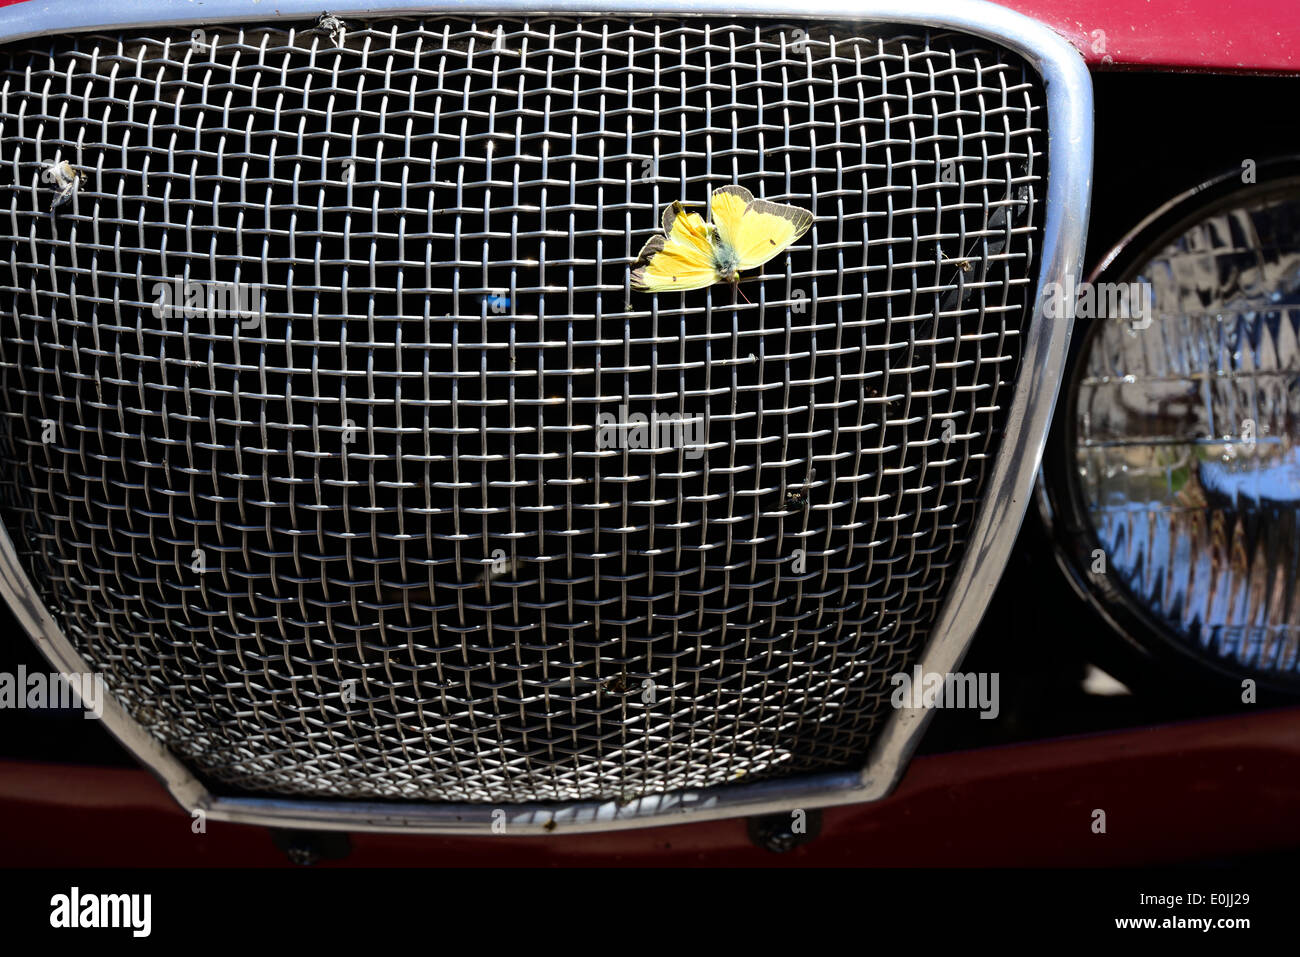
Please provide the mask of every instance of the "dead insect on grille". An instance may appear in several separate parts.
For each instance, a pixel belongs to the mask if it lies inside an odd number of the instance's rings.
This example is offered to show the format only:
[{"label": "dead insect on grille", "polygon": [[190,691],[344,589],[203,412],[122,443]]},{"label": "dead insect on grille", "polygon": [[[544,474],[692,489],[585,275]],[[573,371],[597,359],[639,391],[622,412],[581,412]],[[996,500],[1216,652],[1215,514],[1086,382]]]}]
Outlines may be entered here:
[{"label": "dead insect on grille", "polygon": [[632,690],[633,686],[629,680],[626,671],[618,675],[605,681],[601,686],[603,691],[614,694],[627,694]]},{"label": "dead insect on grille", "polygon": [[324,11],[315,27],[317,31],[328,35],[336,47],[342,48],[346,30],[346,22]]},{"label": "dead insect on grille", "polygon": [[[873,386],[868,385],[863,387],[863,395],[872,399],[884,399],[883,393],[877,388]],[[894,397],[883,401],[884,405],[889,408],[895,408],[902,399],[899,397]]]},{"label": "dead insect on grille", "polygon": [[943,256],[942,248],[937,249],[942,259],[942,263],[946,265],[955,265],[963,272],[969,272],[973,269],[973,265],[969,257],[949,258]]},{"label": "dead insect on grille", "polygon": [[787,508],[802,508],[807,506],[816,475],[815,467],[810,473],[805,483],[793,490],[787,492],[786,503]]},{"label": "dead insect on grille", "polygon": [[85,173],[75,169],[65,160],[56,162],[48,161],[42,163],[43,170],[41,177],[44,182],[52,184],[57,191],[50,208],[51,214],[58,208],[68,202],[86,180]]}]

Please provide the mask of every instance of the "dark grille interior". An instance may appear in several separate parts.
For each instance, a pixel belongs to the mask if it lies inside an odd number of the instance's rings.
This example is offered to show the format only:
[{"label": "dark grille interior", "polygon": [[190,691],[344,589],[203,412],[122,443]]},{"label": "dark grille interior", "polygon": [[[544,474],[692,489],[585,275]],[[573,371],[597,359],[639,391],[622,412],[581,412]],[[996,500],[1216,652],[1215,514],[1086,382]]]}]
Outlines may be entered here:
[{"label": "dark grille interior", "polygon": [[[221,791],[491,802],[618,798],[860,764],[889,709],[889,676],[912,665],[958,566],[1014,377],[1037,257],[1046,167],[1042,84],[1015,56],[970,37],[841,24],[646,19],[477,19],[350,22],[339,46],[320,30],[257,27],[45,38],[0,52],[0,413],[4,520],[35,583],[72,642],[139,722]],[[740,286],[658,296],[629,290],[629,265],[672,199],[705,204],[712,189],[731,183],[814,212],[810,233]],[[607,448],[598,441],[598,415],[702,417],[706,448]],[[260,319],[158,307],[156,283],[248,283]],[[86,176],[65,189],[56,163]]]}]

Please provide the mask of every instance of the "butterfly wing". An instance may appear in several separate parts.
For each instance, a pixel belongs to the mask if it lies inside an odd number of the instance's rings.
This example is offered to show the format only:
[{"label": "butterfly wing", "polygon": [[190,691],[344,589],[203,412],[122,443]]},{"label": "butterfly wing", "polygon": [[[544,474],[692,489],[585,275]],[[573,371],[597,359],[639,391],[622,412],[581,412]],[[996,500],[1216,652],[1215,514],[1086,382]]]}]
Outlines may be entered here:
[{"label": "butterfly wing", "polygon": [[699,214],[687,212],[683,203],[678,200],[665,207],[662,218],[662,225],[665,236],[671,238],[675,232],[681,232],[679,238],[688,239],[694,243],[702,244],[706,247],[710,244],[709,227]]},{"label": "butterfly wing", "polygon": [[813,221],[812,213],[800,207],[754,199],[747,189],[737,186],[725,186],[713,192],[711,206],[713,219],[720,239],[733,254],[738,270],[747,270],[761,266],[786,249],[806,233]]},{"label": "butterfly wing", "polygon": [[631,275],[631,288],[653,292],[693,290],[711,285],[719,279],[711,257],[706,258],[692,245],[657,236],[648,241],[638,257]]},{"label": "butterfly wing", "polygon": [[680,202],[674,202],[665,210],[663,221],[666,235],[652,237],[640,251],[631,276],[631,288],[655,292],[677,290],[682,291],[706,287],[719,280],[714,261],[712,238],[708,226],[697,213],[687,213]]},{"label": "butterfly wing", "polygon": [[789,247],[807,232],[813,221],[812,213],[800,207],[757,200],[747,207],[741,220],[739,233],[734,244],[739,269],[744,270],[758,268]]}]

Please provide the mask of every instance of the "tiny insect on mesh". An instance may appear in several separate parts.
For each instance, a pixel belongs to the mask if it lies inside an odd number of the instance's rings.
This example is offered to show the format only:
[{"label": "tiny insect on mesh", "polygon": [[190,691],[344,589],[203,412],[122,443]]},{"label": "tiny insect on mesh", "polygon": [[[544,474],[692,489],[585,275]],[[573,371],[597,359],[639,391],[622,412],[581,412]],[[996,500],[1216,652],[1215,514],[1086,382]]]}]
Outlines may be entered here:
[{"label": "tiny insect on mesh", "polygon": [[[0,310],[0,436],[4,522],[47,608],[133,718],[218,793],[493,802],[614,799],[860,765],[890,712],[888,677],[916,661],[961,559],[1011,397],[1037,269],[1046,167],[1043,83],[1014,53],[965,34],[856,24],[625,17],[348,20],[344,32],[257,26],[62,35],[0,49]],[[673,199],[699,203],[728,183],[813,213],[809,232],[740,285],[658,296],[630,289],[630,266]],[[602,414],[626,424],[672,415],[699,425],[696,442],[603,440]],[[188,283],[252,291],[234,312],[181,304]],[[65,162],[83,178],[56,211],[42,165]]]}]

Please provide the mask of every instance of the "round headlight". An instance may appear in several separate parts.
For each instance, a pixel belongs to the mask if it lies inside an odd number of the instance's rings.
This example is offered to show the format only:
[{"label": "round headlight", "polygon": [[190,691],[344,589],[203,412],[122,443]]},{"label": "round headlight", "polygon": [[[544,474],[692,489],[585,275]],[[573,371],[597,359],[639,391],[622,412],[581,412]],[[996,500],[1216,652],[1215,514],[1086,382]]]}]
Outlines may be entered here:
[{"label": "round headlight", "polygon": [[[1244,185],[1238,173],[1234,183],[1199,192],[1141,227],[1103,273],[1149,311],[1127,309],[1127,318],[1076,318],[1078,347],[1053,461],[1061,474],[1049,475],[1059,519],[1072,528],[1075,570],[1112,619],[1234,675],[1258,677],[1275,686],[1300,686],[1300,176]],[[1107,299],[1103,283],[1093,283],[1097,302]]]}]

